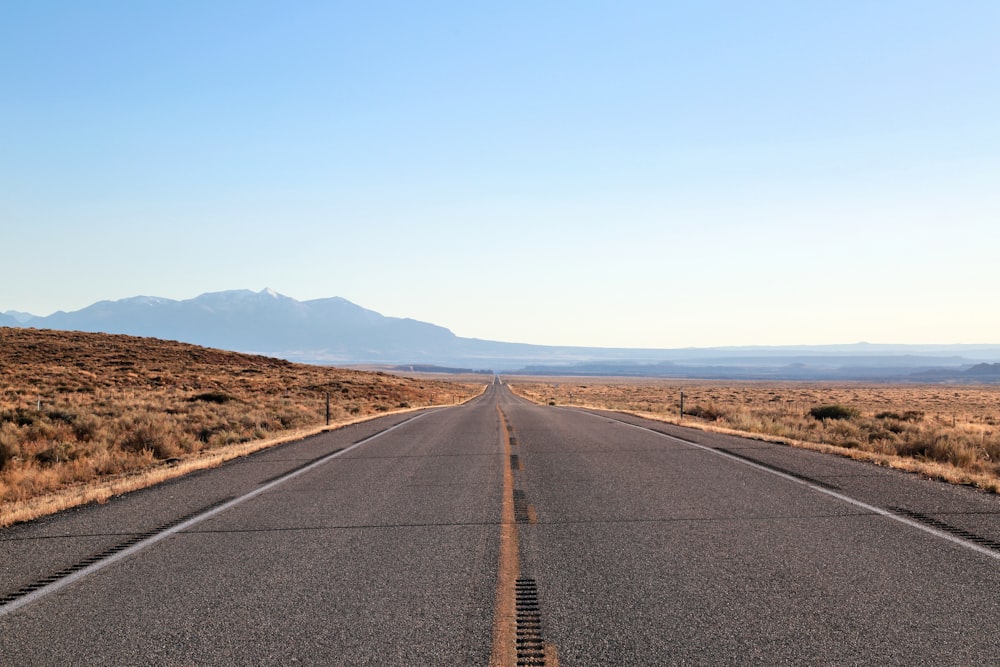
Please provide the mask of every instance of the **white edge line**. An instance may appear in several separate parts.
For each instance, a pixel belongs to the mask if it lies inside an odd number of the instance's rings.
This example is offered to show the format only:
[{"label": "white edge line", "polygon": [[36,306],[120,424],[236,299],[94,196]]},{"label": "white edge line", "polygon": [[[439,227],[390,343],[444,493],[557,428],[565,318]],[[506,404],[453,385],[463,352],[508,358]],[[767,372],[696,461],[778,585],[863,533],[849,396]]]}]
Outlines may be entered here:
[{"label": "white edge line", "polygon": [[245,494],[153,535],[131,546],[42,587],[4,605],[0,606],[0,618],[9,614],[24,606],[55,592],[120,560],[126,558],[163,540],[172,535],[187,529],[233,507],[264,493],[273,488],[287,481],[314,469],[365,444],[437,410],[432,409],[398,423],[363,439],[345,448],[317,460],[308,465],[269,482]]},{"label": "white edge line", "polygon": [[874,506],[790,475],[716,449],[696,443],[646,427],[634,424],[615,418],[579,409],[578,412],[602,419],[609,419],[617,423],[675,441],[684,445],[702,450],[758,470],[765,472],[806,487],[846,503],[898,522],[1000,561],[1000,553],[895,513],[886,509]]}]

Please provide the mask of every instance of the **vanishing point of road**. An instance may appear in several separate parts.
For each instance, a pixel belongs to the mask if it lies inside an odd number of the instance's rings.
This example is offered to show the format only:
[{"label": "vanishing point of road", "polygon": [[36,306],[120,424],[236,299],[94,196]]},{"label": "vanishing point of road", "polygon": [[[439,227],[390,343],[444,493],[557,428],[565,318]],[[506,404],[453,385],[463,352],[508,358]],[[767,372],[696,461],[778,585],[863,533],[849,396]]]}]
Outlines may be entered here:
[{"label": "vanishing point of road", "polygon": [[0,531],[0,665],[714,665],[719,664],[1000,665],[1000,498],[861,463],[754,440],[696,431],[612,413],[530,404],[495,382],[478,398],[462,406],[385,417],[282,446],[146,490]]}]

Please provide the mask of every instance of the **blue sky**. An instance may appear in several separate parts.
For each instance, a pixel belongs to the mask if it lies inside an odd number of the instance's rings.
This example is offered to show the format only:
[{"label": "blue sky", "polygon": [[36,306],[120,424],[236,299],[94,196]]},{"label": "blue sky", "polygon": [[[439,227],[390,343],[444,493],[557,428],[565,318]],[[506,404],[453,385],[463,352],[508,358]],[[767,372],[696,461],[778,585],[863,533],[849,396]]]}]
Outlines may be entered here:
[{"label": "blue sky", "polygon": [[268,287],[301,300],[338,295],[388,315],[430,320],[465,336],[534,343],[644,347],[852,343],[1000,343],[1000,39],[1000,2],[843,1],[839,2],[52,2],[40,0],[0,6],[0,309],[47,313],[140,294],[186,299],[208,291]]}]

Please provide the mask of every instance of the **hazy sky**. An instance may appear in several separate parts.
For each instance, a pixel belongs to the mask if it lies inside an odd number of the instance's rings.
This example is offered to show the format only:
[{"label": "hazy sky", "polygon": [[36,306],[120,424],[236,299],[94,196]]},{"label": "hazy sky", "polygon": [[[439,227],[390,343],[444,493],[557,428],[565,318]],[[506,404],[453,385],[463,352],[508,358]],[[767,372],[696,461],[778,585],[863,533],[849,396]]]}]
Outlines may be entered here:
[{"label": "hazy sky", "polygon": [[33,0],[0,4],[0,309],[44,314],[138,294],[180,298],[227,289],[268,287],[301,300],[338,295],[381,313],[432,321],[465,336],[534,343],[655,347],[872,342],[901,343],[999,343],[1000,333],[1000,1],[683,1],[326,2]]}]

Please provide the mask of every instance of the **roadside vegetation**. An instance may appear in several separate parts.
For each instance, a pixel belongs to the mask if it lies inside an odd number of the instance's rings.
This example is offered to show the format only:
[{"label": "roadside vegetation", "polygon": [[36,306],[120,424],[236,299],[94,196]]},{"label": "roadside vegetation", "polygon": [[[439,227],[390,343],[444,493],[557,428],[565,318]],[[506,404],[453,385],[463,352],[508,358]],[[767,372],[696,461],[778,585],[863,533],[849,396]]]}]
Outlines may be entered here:
[{"label": "roadside vegetation", "polygon": [[[708,430],[739,433],[796,446],[812,448],[916,472],[949,482],[973,485],[995,493],[1000,491],[1000,385],[900,385],[750,382],[581,379],[507,379],[515,393],[541,404],[570,405],[616,410]],[[680,392],[684,392],[684,418],[680,418]]]},{"label": "roadside vegetation", "polygon": [[[326,398],[329,394],[331,424],[338,425],[388,412],[464,401],[482,391],[482,384],[462,384],[292,363],[271,358],[233,353],[155,339],[72,332],[0,328],[0,525],[43,513],[29,508],[41,497],[61,494],[56,509],[133,489],[272,444],[323,429],[326,423]],[[104,491],[85,492],[96,485]]]}]

